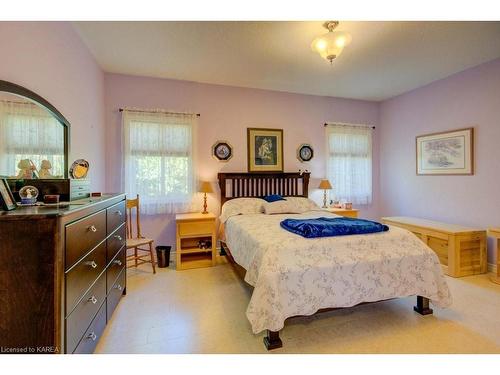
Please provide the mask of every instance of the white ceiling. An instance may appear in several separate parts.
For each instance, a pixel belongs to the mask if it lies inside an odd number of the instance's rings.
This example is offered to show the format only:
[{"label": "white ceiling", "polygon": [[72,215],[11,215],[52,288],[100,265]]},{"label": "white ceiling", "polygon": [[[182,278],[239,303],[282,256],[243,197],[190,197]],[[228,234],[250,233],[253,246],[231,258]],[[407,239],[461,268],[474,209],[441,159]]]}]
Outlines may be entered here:
[{"label": "white ceiling", "polygon": [[341,22],[338,29],[348,31],[352,36],[352,42],[331,66],[309,47],[313,38],[327,31],[321,27],[322,21],[262,22],[166,22],[74,22],[74,26],[102,68],[107,72],[156,77],[310,94],[372,100],[384,100],[473,66],[500,57],[500,22]]}]

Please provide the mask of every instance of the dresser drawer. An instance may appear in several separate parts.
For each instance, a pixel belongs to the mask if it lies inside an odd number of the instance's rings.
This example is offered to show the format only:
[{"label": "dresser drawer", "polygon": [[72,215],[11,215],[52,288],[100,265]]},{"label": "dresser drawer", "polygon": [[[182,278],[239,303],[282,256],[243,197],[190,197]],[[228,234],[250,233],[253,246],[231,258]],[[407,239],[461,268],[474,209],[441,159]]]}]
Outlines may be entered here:
[{"label": "dresser drawer", "polygon": [[73,353],[76,354],[89,354],[93,353],[98,342],[105,328],[106,324],[106,304],[104,303],[99,310],[97,314],[87,329],[84,334]]},{"label": "dresser drawer", "polygon": [[214,221],[195,221],[191,222],[184,222],[178,223],[178,231],[180,236],[191,236],[208,235],[212,235],[214,228]]},{"label": "dresser drawer", "polygon": [[103,240],[106,236],[106,214],[105,209],[66,226],[66,269],[68,269],[79,259]]},{"label": "dresser drawer", "polygon": [[106,296],[106,277],[103,273],[96,282],[84,296],[73,311],[66,319],[66,349],[70,354],[75,349],[83,334],[88,327],[94,317],[105,300]]},{"label": "dresser drawer", "polygon": [[69,270],[66,275],[66,316],[70,314],[82,296],[94,282],[106,267],[106,243],[104,240],[102,243]]},{"label": "dresser drawer", "polygon": [[109,264],[106,272],[107,284],[107,294],[110,290],[122,270],[126,267],[126,251],[125,247],[121,247],[123,248],[118,252],[114,258]]},{"label": "dresser drawer", "polygon": [[115,282],[112,286],[107,296],[106,302],[107,304],[107,321],[109,321],[114,311],[120,300],[123,295],[123,291],[126,285],[126,269],[123,269],[119,276]]},{"label": "dresser drawer", "polygon": [[73,191],[73,189],[70,193],[70,200],[72,201],[90,197],[90,191]]},{"label": "dresser drawer", "polygon": [[125,222],[125,217],[126,213],[125,208],[125,201],[116,204],[110,207],[106,210],[107,214],[107,234],[111,233],[123,223]]},{"label": "dresser drawer", "polygon": [[123,223],[122,226],[117,229],[108,237],[107,242],[107,262],[109,263],[114,257],[117,253],[125,244],[126,228]]}]

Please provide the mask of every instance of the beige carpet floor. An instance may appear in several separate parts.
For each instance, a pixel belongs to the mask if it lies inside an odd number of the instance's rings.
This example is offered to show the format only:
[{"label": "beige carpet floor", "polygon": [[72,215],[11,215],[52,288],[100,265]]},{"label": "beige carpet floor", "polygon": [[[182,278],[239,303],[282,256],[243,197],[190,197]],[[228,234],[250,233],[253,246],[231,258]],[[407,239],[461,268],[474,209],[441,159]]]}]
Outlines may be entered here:
[{"label": "beige carpet floor", "polygon": [[[147,265],[128,270],[127,293],[118,306],[96,349],[96,353],[267,353],[262,341],[263,334],[253,335],[245,313],[252,291],[240,278],[233,266],[220,259],[216,267],[181,271],[170,268],[159,269],[155,276]],[[434,308],[434,315],[422,316],[413,312],[414,297],[365,305],[324,313],[313,317],[299,318],[288,322],[281,334],[284,347],[269,353],[500,353],[500,286],[490,282],[486,274],[458,279],[447,278],[454,300],[452,307],[447,309]]]}]

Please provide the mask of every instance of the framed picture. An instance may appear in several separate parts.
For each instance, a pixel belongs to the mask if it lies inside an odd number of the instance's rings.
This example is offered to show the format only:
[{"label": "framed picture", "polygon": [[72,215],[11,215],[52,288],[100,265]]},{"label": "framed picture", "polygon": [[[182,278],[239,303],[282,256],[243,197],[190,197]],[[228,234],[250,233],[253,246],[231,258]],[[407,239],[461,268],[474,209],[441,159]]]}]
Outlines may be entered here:
[{"label": "framed picture", "polygon": [[283,157],[283,129],[247,128],[247,140],[248,162],[248,172],[283,172],[284,168]]},{"label": "framed picture", "polygon": [[416,137],[416,171],[417,175],[472,175],[474,172],[474,145],[473,128],[468,128],[451,131],[422,135]]},{"label": "framed picture", "polygon": [[314,154],[312,146],[308,144],[301,144],[298,149],[297,152],[297,157],[299,161],[303,162],[307,162],[311,160],[313,158]]},{"label": "framed picture", "polygon": [[15,209],[17,205],[16,204],[13,196],[9,186],[6,179],[0,179],[0,205],[3,210],[9,211]]},{"label": "framed picture", "polygon": [[232,146],[226,141],[219,140],[212,147],[212,156],[218,160],[219,161],[225,162],[231,159],[233,155]]}]

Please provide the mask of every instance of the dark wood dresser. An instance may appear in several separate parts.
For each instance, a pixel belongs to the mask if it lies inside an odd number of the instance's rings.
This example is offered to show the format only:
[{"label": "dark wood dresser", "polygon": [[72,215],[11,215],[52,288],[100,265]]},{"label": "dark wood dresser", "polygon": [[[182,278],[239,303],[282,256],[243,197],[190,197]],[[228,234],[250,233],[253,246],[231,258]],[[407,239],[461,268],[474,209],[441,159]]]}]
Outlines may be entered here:
[{"label": "dark wood dresser", "polygon": [[0,348],[3,353],[92,353],[105,327],[122,296],[126,294],[125,205],[125,194],[117,194],[71,202],[68,207],[25,207],[9,212],[0,212]]}]

